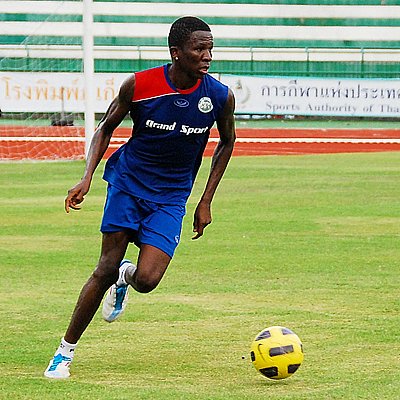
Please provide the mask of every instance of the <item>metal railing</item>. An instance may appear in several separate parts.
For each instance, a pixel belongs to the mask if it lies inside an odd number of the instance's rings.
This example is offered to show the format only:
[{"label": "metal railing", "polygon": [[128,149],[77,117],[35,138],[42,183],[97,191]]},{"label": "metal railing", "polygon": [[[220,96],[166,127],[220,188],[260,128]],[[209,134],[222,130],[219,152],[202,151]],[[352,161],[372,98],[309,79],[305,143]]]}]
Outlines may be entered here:
[{"label": "metal railing", "polygon": [[[213,71],[221,73],[234,73],[255,75],[272,74],[308,75],[319,76],[325,75],[336,76],[345,74],[358,77],[369,76],[381,76],[400,77],[400,49],[394,48],[317,48],[313,47],[283,48],[227,47],[215,47],[213,53]],[[0,70],[29,71],[35,65],[34,70],[59,71],[67,71],[69,65],[65,60],[71,60],[70,65],[74,65],[73,71],[81,69],[80,65],[83,55],[83,51],[81,45],[0,45]],[[141,69],[147,67],[151,61],[157,64],[170,60],[167,47],[151,46],[94,46],[94,56],[98,67],[103,71],[126,72],[122,64],[128,64],[127,68]],[[46,65],[50,59],[52,66]]]}]

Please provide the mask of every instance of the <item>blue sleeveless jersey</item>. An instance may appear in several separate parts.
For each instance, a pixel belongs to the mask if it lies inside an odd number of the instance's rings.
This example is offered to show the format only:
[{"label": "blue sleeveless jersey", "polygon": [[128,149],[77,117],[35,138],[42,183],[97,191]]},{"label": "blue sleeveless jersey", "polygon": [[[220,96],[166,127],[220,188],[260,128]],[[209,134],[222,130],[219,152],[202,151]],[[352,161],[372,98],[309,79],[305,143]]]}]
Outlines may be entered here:
[{"label": "blue sleeveless jersey", "polygon": [[136,83],[132,103],[131,117],[133,121],[132,135],[128,142],[119,148],[108,160],[105,168],[104,179],[121,190],[143,199],[163,204],[185,204],[191,192],[195,178],[201,163],[203,153],[208,140],[211,127],[221,114],[227,99],[228,91],[227,87],[209,75],[205,75],[192,89],[180,90],[174,87],[168,76],[168,64],[136,73]]}]

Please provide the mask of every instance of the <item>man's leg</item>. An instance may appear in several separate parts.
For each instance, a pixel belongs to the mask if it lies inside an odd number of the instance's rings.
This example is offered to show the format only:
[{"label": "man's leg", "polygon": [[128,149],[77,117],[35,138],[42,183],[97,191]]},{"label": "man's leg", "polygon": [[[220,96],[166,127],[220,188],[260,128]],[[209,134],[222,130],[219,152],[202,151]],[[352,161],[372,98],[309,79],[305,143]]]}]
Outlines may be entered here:
[{"label": "man's leg", "polygon": [[89,324],[97,310],[106,291],[118,278],[118,266],[125,254],[129,241],[129,235],[125,232],[116,232],[114,233],[104,233],[102,243],[101,255],[97,266],[89,279],[82,289],[65,335],[60,346],[45,372],[45,376],[52,378],[67,378],[69,375],[69,365],[72,360],[74,348],[76,344]]},{"label": "man's leg", "polygon": [[110,288],[103,302],[102,313],[103,319],[108,322],[112,322],[119,318],[124,311],[126,307],[129,293],[128,288],[130,284],[136,291],[143,293],[147,293],[154,289],[159,283],[167,268],[171,258],[165,253],[156,247],[146,244],[139,245],[140,249],[139,255],[137,263],[138,267],[134,265],[131,261],[126,259],[122,260],[119,269],[119,279]]},{"label": "man's leg", "polygon": [[126,270],[125,277],[126,282],[132,286],[137,291],[143,293],[147,293],[155,289],[162,278],[172,258],[159,248],[144,243],[140,248],[136,271],[129,268]]}]

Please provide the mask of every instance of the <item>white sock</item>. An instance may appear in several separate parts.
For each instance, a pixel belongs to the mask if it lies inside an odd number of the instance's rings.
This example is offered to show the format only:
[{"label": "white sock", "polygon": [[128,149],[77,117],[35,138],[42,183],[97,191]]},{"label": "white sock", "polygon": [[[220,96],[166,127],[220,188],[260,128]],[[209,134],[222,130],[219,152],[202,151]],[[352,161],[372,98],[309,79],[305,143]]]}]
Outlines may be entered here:
[{"label": "white sock", "polygon": [[133,264],[129,262],[124,262],[122,266],[119,269],[119,277],[116,283],[117,286],[128,285],[128,283],[125,278],[125,275],[128,268],[132,268],[133,270],[133,274],[136,269],[136,266]]},{"label": "white sock", "polygon": [[72,359],[74,355],[74,351],[77,345],[78,344],[71,344],[64,340],[66,339],[62,338],[61,341],[61,342],[55,354],[57,354],[61,353],[61,355],[68,357]]}]

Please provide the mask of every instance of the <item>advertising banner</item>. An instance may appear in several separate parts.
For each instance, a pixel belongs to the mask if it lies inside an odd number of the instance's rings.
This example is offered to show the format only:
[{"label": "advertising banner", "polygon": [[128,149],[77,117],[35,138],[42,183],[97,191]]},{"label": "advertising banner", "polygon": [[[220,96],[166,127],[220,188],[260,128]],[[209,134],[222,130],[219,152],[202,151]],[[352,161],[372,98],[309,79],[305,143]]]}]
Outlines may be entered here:
[{"label": "advertising banner", "polygon": [[[84,102],[85,98],[84,81],[84,77],[82,73],[48,73],[0,72],[0,107],[3,112],[84,112]],[[128,74],[112,73],[95,73],[95,112],[104,113],[112,100],[118,93],[119,87]]]},{"label": "advertising banner", "polygon": [[[362,117],[400,117],[400,79],[357,79],[289,77],[258,77],[227,75],[223,74],[215,76],[232,89],[236,98],[236,114],[319,116]],[[54,73],[0,72],[0,109],[4,112],[84,112],[85,89],[82,73]],[[104,113],[112,100],[118,93],[118,89],[128,74],[118,73],[95,73],[95,112]]]},{"label": "advertising banner", "polygon": [[256,77],[225,75],[221,75],[220,80],[231,88],[235,94],[236,100],[236,114],[243,114],[284,115],[358,117],[400,117],[400,79],[348,79],[330,78]]}]

